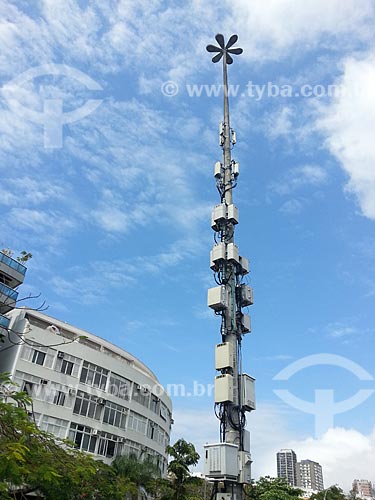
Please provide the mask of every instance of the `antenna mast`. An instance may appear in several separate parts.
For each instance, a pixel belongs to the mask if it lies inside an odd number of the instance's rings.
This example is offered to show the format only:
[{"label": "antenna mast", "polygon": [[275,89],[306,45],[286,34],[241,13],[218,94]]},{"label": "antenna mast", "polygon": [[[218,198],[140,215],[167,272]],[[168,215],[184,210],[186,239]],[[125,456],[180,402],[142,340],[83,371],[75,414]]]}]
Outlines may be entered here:
[{"label": "antenna mast", "polygon": [[234,244],[234,235],[235,227],[238,223],[238,209],[233,203],[232,191],[236,186],[239,173],[239,164],[231,158],[231,151],[236,142],[236,134],[230,126],[227,66],[234,62],[231,54],[238,55],[244,51],[240,48],[232,48],[239,38],[233,34],[225,45],[223,34],[217,34],[215,38],[219,46],[208,45],[206,51],[216,53],[211,60],[216,63],[223,59],[224,119],[219,126],[219,143],[222,149],[222,162],[216,162],[214,169],[216,185],[220,195],[220,203],[214,207],[211,220],[215,243],[210,254],[210,266],[214,273],[217,286],[208,290],[208,304],[221,318],[221,342],[215,346],[215,368],[220,374],[215,377],[215,413],[220,421],[220,443],[205,445],[205,477],[214,483],[215,500],[243,500],[243,485],[251,483],[250,433],[245,428],[246,423],[245,412],[255,410],[255,401],[254,378],[242,373],[241,346],[243,335],[251,331],[249,316],[242,311],[243,308],[253,304],[253,290],[243,282],[243,277],[249,273],[249,264],[247,259],[239,255],[238,247]]}]

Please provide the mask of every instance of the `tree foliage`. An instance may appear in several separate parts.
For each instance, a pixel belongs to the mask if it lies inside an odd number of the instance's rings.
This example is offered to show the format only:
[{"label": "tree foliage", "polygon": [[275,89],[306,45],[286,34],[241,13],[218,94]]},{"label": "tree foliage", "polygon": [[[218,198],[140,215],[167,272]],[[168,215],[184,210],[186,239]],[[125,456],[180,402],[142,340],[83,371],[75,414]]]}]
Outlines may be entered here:
[{"label": "tree foliage", "polygon": [[31,401],[27,393],[19,391],[6,375],[0,375],[0,500],[24,499],[26,494],[36,492],[51,500],[73,500],[82,498],[99,500],[108,498],[121,500],[130,489],[129,481],[117,475],[114,469],[73,448],[69,443],[58,439],[51,435],[38,429],[28,413]]},{"label": "tree foliage", "polygon": [[322,491],[318,493],[314,494],[309,498],[312,500],[346,500],[346,496],[343,491],[342,489],[335,485],[336,486],[331,486],[325,490]]},{"label": "tree foliage", "polygon": [[260,478],[257,482],[245,487],[246,497],[252,500],[296,500],[302,495],[302,491],[289,485],[283,478],[272,478],[268,476]]},{"label": "tree foliage", "polygon": [[174,496],[175,500],[181,500],[186,498],[186,487],[187,483],[191,483],[194,479],[190,477],[189,467],[196,465],[198,463],[200,456],[196,451],[194,445],[185,441],[184,439],[180,439],[172,446],[167,446],[166,451],[173,459],[169,462],[168,471],[172,478],[172,482],[174,487]]},{"label": "tree foliage", "polygon": [[119,478],[129,482],[129,493],[132,498],[137,498],[139,492],[143,490],[147,493],[151,493],[155,487],[155,480],[160,477],[160,469],[150,460],[140,460],[134,453],[129,455],[124,455],[116,457],[112,465],[114,471]]}]

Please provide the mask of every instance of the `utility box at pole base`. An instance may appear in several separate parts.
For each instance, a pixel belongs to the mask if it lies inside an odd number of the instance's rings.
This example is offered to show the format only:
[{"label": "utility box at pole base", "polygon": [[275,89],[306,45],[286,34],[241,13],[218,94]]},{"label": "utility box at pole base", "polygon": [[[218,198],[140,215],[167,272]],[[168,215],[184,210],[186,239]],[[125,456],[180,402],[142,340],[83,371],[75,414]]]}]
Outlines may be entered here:
[{"label": "utility box at pole base", "polygon": [[220,480],[229,480],[236,481],[238,477],[239,471],[238,446],[231,443],[219,443],[215,444],[208,444],[204,445],[205,452],[204,471],[205,478]]}]

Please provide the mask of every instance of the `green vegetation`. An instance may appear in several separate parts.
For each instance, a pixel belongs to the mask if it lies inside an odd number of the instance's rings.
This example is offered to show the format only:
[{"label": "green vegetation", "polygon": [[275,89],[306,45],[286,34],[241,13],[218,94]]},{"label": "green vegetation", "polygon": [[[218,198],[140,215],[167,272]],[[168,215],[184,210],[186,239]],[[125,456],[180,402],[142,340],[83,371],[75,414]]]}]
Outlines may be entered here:
[{"label": "green vegetation", "polygon": [[[134,455],[116,457],[111,467],[74,448],[73,444],[65,440],[60,440],[38,428],[30,416],[32,401],[26,393],[19,390],[6,374],[0,374],[0,500],[24,500],[30,492],[49,500],[125,500],[135,500],[149,496],[157,500],[199,500],[211,498],[212,485],[201,479],[191,476],[189,468],[198,463],[199,457],[193,444],[180,439],[172,446],[168,446],[166,450],[171,459],[168,468],[168,479],[161,478],[159,468],[151,461],[143,461]],[[297,500],[303,492],[288,485],[283,479],[264,477],[257,482],[245,487],[245,497],[250,500]],[[345,500],[345,496],[340,488],[334,486],[324,491],[312,496],[311,500]]]},{"label": "green vegetation", "polygon": [[343,491],[342,489],[337,486],[331,486],[325,490],[311,496],[311,500],[346,500],[346,496]]},{"label": "green vegetation", "polygon": [[106,500],[135,499],[151,494],[156,500],[188,499],[203,498],[199,493],[202,489],[203,481],[190,478],[189,466],[196,464],[199,458],[193,445],[181,439],[167,450],[173,458],[168,469],[171,476],[171,480],[161,478],[159,468],[150,461],[141,461],[134,455],[117,457],[111,466],[107,465],[76,449],[70,441],[57,439],[53,435],[40,430],[30,416],[32,405],[31,399],[25,392],[21,392],[6,374],[0,374],[0,500],[21,500],[31,493],[49,500]]},{"label": "green vegetation", "polygon": [[19,262],[23,264],[25,263],[32,258],[32,254],[23,250],[20,253],[17,257],[14,257],[14,251],[9,248],[3,248],[2,247],[1,252],[9,257],[13,258]]},{"label": "green vegetation", "polygon": [[180,439],[172,446],[167,446],[166,451],[172,458],[168,467],[168,471],[171,475],[175,493],[174,496],[175,500],[180,500],[187,497],[187,485],[192,483],[192,479],[190,476],[189,467],[197,464],[200,457],[192,443],[187,443],[184,439]]},{"label": "green vegetation", "polygon": [[259,481],[245,488],[246,497],[250,500],[296,500],[301,497],[302,492],[301,490],[291,487],[283,478],[272,478],[267,476],[259,479]]},{"label": "green vegetation", "polygon": [[67,442],[61,441],[49,434],[39,430],[28,414],[31,401],[25,392],[20,392],[5,374],[1,374],[0,379],[0,500],[13,500],[24,499],[26,494],[35,492],[51,500],[70,500],[82,498],[91,499],[123,499],[126,494],[132,490],[132,483],[121,476],[117,476],[113,468],[93,459],[89,456],[76,450]]}]

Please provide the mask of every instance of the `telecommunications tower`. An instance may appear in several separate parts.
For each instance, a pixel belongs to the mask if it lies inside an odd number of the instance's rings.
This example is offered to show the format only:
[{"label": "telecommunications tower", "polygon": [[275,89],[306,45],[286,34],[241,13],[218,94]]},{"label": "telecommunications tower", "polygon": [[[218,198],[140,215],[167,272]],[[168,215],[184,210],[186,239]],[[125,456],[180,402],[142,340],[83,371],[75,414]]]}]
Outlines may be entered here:
[{"label": "telecommunications tower", "polygon": [[205,478],[214,483],[213,494],[216,500],[242,500],[244,495],[244,485],[251,482],[250,432],[246,430],[246,413],[255,409],[255,400],[254,379],[242,372],[241,349],[243,336],[251,331],[250,318],[242,309],[253,304],[253,291],[244,281],[244,276],[249,273],[249,260],[240,255],[238,248],[234,241],[235,228],[239,220],[237,207],[233,203],[233,190],[236,186],[239,173],[239,163],[231,159],[231,151],[236,142],[236,134],[230,126],[227,70],[227,66],[233,63],[232,54],[238,55],[243,52],[241,48],[232,48],[239,38],[233,34],[225,45],[223,34],[216,34],[216,40],[219,46],[207,45],[207,51],[217,53],[211,60],[215,63],[223,59],[224,118],[219,127],[219,143],[223,153],[221,162],[215,162],[214,173],[221,202],[213,208],[211,222],[215,242],[210,254],[210,266],[214,273],[217,286],[208,290],[208,305],[221,319],[221,342],[215,346],[215,367],[218,373],[215,379],[214,397],[215,403],[215,413],[220,422],[220,443],[205,445]]}]

